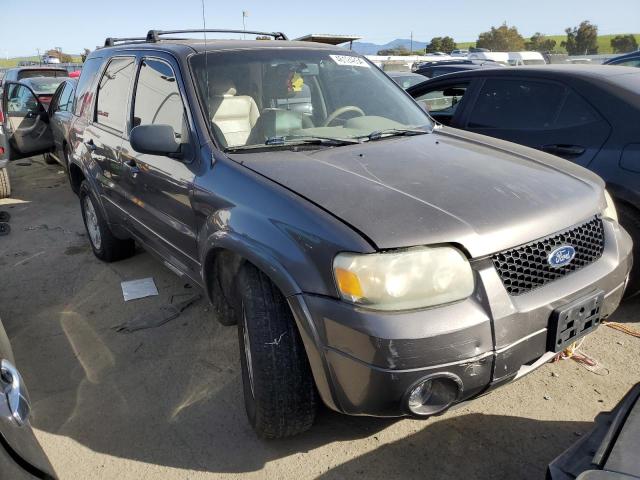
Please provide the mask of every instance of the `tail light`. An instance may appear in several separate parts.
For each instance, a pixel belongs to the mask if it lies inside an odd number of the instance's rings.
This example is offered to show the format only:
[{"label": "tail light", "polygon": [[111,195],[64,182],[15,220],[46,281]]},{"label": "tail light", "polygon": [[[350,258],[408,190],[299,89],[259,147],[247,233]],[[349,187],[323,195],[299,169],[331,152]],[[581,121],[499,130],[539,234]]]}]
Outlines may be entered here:
[{"label": "tail light", "polygon": [[52,96],[43,96],[45,95],[37,97],[39,100],[45,107],[48,106],[52,98]]},{"label": "tail light", "polygon": [[4,115],[1,109],[0,110],[0,124],[3,124],[4,122]]}]

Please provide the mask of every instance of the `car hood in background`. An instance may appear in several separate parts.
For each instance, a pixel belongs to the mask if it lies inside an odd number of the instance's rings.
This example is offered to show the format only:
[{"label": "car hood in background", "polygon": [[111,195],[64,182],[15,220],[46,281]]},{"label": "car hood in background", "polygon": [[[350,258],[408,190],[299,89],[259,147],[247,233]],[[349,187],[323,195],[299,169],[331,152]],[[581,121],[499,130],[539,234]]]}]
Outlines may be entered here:
[{"label": "car hood in background", "polygon": [[391,138],[356,145],[308,151],[281,151],[231,154],[231,158],[308,199],[358,230],[380,249],[455,242],[465,247],[472,257],[482,256],[542,237],[589,219],[602,208],[602,181],[592,173],[568,162],[528,148],[478,135],[445,128],[432,134]]}]

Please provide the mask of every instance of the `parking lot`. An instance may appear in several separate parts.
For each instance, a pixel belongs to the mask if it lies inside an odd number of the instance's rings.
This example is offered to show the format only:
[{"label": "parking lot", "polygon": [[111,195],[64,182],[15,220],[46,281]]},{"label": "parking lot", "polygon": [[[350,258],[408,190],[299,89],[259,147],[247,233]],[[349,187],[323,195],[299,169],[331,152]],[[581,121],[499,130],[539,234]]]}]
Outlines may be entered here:
[{"label": "parking lot", "polygon": [[[128,333],[117,332],[114,327],[195,292],[141,249],[133,258],[107,265],[93,256],[81,219],[78,202],[59,166],[45,165],[42,156],[11,163],[12,198],[0,201],[0,207],[11,212],[12,234],[0,238],[0,263],[4,273],[0,290],[0,315],[12,342],[18,364],[30,390],[36,434],[61,479],[106,478],[131,479],[160,478],[213,478],[239,475],[258,478],[543,478],[547,463],[587,432],[596,414],[612,408],[632,385],[640,380],[640,340],[603,326],[584,341],[583,350],[601,364],[595,373],[570,360],[547,365],[517,383],[506,386],[463,407],[427,421],[378,419],[349,417],[323,410],[310,432],[286,441],[259,441],[246,420],[243,403],[236,328],[219,326],[204,299],[164,325]],[[160,295],[124,303],[120,281],[153,276]],[[612,319],[638,328],[639,299],[625,302]]]}]

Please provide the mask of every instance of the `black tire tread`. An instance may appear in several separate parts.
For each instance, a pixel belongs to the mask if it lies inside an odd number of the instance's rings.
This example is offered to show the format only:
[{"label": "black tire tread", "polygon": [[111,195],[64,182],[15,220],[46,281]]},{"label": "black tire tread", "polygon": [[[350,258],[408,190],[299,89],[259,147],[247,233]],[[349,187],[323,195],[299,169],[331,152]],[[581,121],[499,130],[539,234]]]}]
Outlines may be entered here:
[{"label": "black tire tread", "polygon": [[84,207],[81,205],[86,194],[91,196],[98,220],[102,241],[101,249],[97,250],[89,238],[90,244],[97,258],[109,263],[131,257],[135,252],[135,244],[133,239],[120,239],[114,236],[108,224],[105,220],[87,181],[85,179],[80,186],[80,198],[83,220],[84,222]]},{"label": "black tire tread", "polygon": [[631,236],[634,242],[633,249],[634,264],[632,268],[628,285],[624,295],[626,297],[630,297],[640,292],[640,211],[619,201],[616,206],[620,223]]},{"label": "black tire tread", "polygon": [[5,198],[11,196],[11,187],[7,168],[0,168],[0,198]]},{"label": "black tire tread", "polygon": [[[248,376],[245,382],[245,399],[254,402],[254,418],[251,418],[251,408],[247,409],[252,425],[260,437],[269,439],[282,438],[295,435],[308,430],[314,422],[318,401],[313,378],[304,347],[291,311],[284,297],[268,277],[253,266],[245,266],[241,272],[242,295],[245,306],[249,328],[256,398],[251,397]],[[242,334],[243,322],[239,321],[240,344],[242,349]],[[240,352],[244,360],[244,350]],[[247,374],[243,368],[243,378]]]}]

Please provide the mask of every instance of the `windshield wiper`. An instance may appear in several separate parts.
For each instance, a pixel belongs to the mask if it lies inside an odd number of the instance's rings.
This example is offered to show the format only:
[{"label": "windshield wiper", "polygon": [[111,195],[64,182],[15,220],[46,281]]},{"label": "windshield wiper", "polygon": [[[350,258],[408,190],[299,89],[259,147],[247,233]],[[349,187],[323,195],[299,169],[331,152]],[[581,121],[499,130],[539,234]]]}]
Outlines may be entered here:
[{"label": "windshield wiper", "polygon": [[245,150],[256,150],[272,148],[297,146],[302,145],[315,145],[338,146],[357,144],[362,142],[357,139],[325,137],[312,136],[276,136],[268,138],[263,144],[240,145],[226,148],[224,152],[233,152]]},{"label": "windshield wiper", "polygon": [[359,137],[358,138],[368,139],[370,141],[378,140],[378,139],[395,136],[409,136],[420,135],[430,133],[428,130],[412,128],[390,128],[392,129],[387,129],[375,131],[365,136]]},{"label": "windshield wiper", "polygon": [[362,143],[357,139],[316,136],[297,136],[277,136],[271,137],[265,141],[265,145],[294,145],[303,144],[336,145],[345,145]]}]

